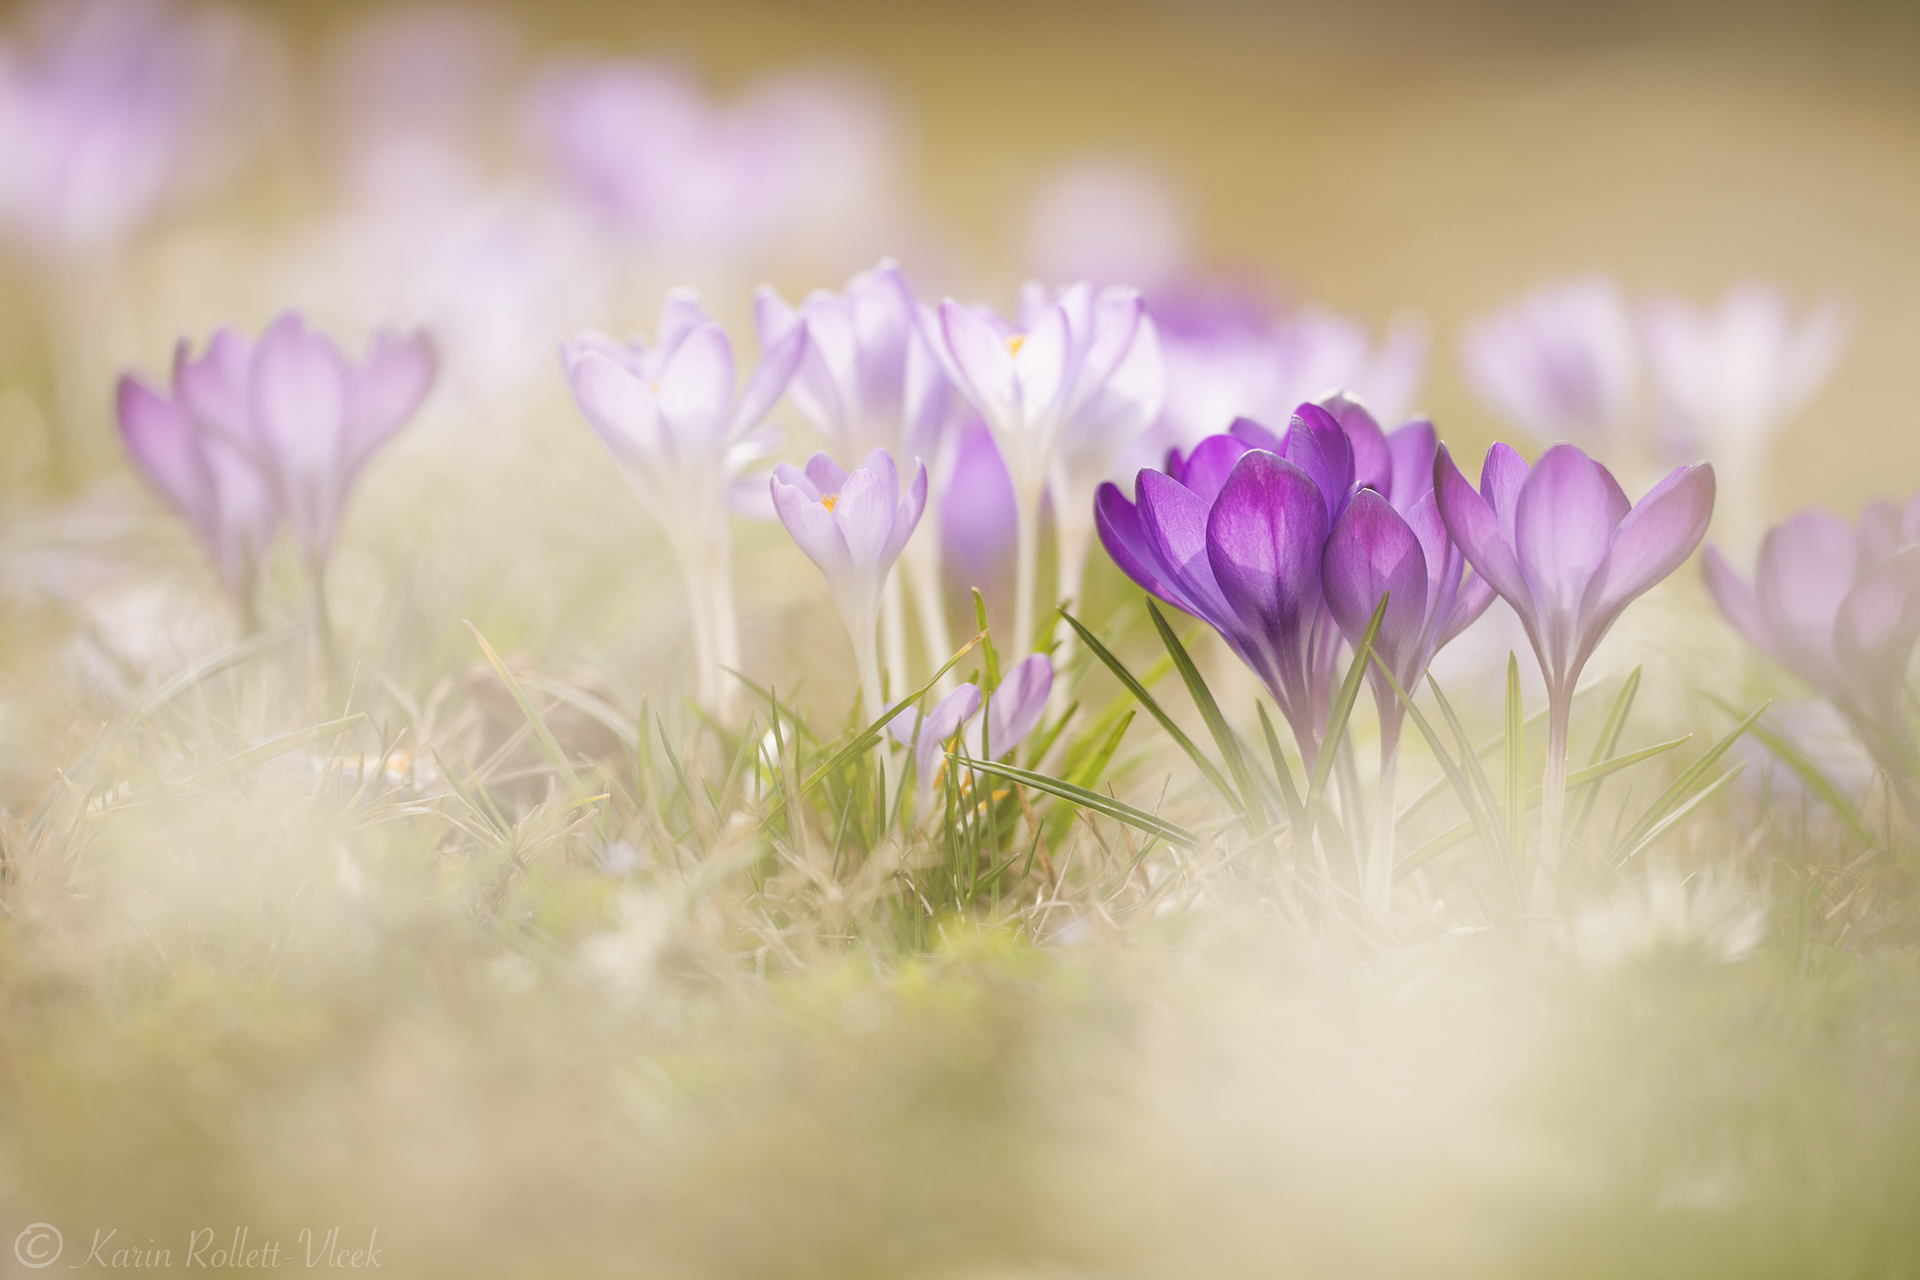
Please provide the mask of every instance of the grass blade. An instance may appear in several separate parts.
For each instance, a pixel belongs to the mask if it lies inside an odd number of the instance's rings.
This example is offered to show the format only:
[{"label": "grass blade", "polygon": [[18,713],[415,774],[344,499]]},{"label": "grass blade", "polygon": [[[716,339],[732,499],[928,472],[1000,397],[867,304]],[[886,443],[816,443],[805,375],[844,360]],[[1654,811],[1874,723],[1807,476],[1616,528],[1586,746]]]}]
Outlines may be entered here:
[{"label": "grass blade", "polygon": [[1193,849],[1199,847],[1199,837],[1184,828],[1094,791],[1026,769],[999,762],[971,760],[964,762],[965,767],[1051,794],[1079,807],[1114,819],[1143,832],[1184,848]]}]

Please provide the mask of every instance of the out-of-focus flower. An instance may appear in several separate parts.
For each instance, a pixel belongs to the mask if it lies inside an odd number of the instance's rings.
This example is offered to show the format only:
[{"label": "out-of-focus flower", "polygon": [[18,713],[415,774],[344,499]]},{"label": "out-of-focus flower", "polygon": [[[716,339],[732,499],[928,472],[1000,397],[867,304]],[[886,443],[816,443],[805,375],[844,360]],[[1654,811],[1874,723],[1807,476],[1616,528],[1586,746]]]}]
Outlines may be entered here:
[{"label": "out-of-focus flower", "polygon": [[945,301],[934,318],[941,351],[959,388],[984,417],[1012,479],[1018,516],[1014,633],[1023,644],[1033,637],[1041,503],[1051,491],[1060,525],[1060,596],[1076,594],[1090,528],[1084,515],[1086,497],[1158,415],[1164,376],[1157,338],[1137,292],[1117,287],[1097,291],[1082,283],[1053,296],[1032,284],[1023,291],[1020,326],[1015,328],[988,310]]},{"label": "out-of-focus flower", "polygon": [[984,720],[976,719],[984,697],[979,687],[971,682],[961,684],[940,700],[923,718],[910,710],[890,721],[889,729],[900,742],[912,745],[922,806],[944,772],[941,757],[957,732],[968,757],[1002,759],[1012,752],[1039,724],[1051,694],[1054,671],[1048,656],[1034,653],[1004,672],[999,683],[985,699],[987,711]]},{"label": "out-of-focus flower", "polygon": [[1775,289],[1751,284],[1732,290],[1713,307],[1698,308],[1670,295],[1654,298],[1644,306],[1642,321],[1647,360],[1669,441],[1677,451],[1693,456],[1762,449],[1783,423],[1805,407],[1831,374],[1845,345],[1849,325],[1841,307],[1829,302],[1797,317],[1785,297]]},{"label": "out-of-focus flower", "polygon": [[1427,349],[1426,331],[1411,319],[1397,320],[1377,342],[1362,324],[1316,307],[1305,307],[1277,317],[1253,297],[1201,293],[1182,295],[1154,295],[1147,306],[1160,334],[1166,370],[1164,406],[1154,435],[1167,446],[1189,447],[1239,417],[1273,422],[1289,415],[1295,405],[1341,391],[1366,403],[1388,421],[1400,419],[1412,404],[1423,373]]},{"label": "out-of-focus flower", "polygon": [[1177,185],[1165,174],[1139,159],[1088,155],[1049,173],[1038,188],[1027,216],[1026,241],[1030,265],[1039,278],[1082,279],[1103,285],[1132,284],[1154,296],[1159,286],[1173,282],[1188,265],[1191,242],[1191,218]]},{"label": "out-of-focus flower", "polygon": [[875,645],[881,595],[888,575],[925,511],[928,480],[924,464],[916,464],[913,481],[902,495],[895,461],[886,450],[875,448],[860,467],[848,473],[826,454],[814,454],[803,471],[784,463],[775,467],[770,486],[775,511],[799,547],[822,571],[855,647],[869,716],[884,710]]},{"label": "out-of-focus flower", "polygon": [[1769,531],[1762,541],[1753,583],[1742,580],[1716,548],[1709,548],[1704,561],[1706,583],[1723,613],[1756,647],[1818,690],[1846,718],[1864,745],[1891,775],[1908,768],[1913,741],[1905,678],[1920,631],[1920,496],[1901,506],[1883,502],[1869,505],[1855,528],[1823,510],[1802,511]]},{"label": "out-of-focus flower", "polygon": [[0,221],[33,246],[73,253],[96,251],[132,236],[172,197],[218,170],[259,110],[237,111],[241,73],[265,61],[260,33],[233,11],[201,8],[183,9],[145,0],[61,0],[34,6],[16,37],[0,37]]},{"label": "out-of-focus flower", "polygon": [[626,344],[594,333],[562,346],[562,355],[577,404],[662,529],[678,561],[689,594],[702,702],[724,714],[732,704],[732,686],[723,682],[721,669],[738,667],[738,640],[731,585],[730,485],[746,465],[772,451],[778,435],[757,429],[793,377],[807,346],[805,325],[797,325],[763,356],[742,387],[737,385],[733,346],[690,291],[669,294],[652,344],[636,336]]},{"label": "out-of-focus flower", "polygon": [[897,264],[890,260],[849,280],[842,294],[815,290],[796,311],[768,287],[756,294],[756,313],[762,346],[773,347],[804,320],[810,346],[786,392],[793,404],[839,451],[857,456],[880,447],[904,456],[935,457],[950,406],[951,390],[945,371],[922,335],[913,294]]},{"label": "out-of-focus flower", "polygon": [[979,588],[991,609],[1005,604],[1016,542],[1017,514],[1012,482],[989,429],[977,422],[959,431],[949,481],[937,505],[945,575],[961,588]]},{"label": "out-of-focus flower", "polygon": [[1754,952],[1766,936],[1767,909],[1763,894],[1739,876],[1724,869],[1711,869],[1684,876],[1672,868],[1655,864],[1640,880],[1626,885],[1605,902],[1580,908],[1567,920],[1564,937],[1573,956],[1602,971],[1669,957],[1733,964]]},{"label": "out-of-focus flower", "polygon": [[1513,427],[1536,439],[1599,442],[1627,428],[1635,410],[1639,372],[1634,320],[1622,292],[1610,279],[1588,277],[1547,285],[1470,325],[1460,348],[1468,380],[1484,403]]},{"label": "out-of-focus flower", "polygon": [[331,340],[309,329],[297,312],[275,319],[257,343],[229,329],[216,332],[201,358],[190,358],[185,340],[177,347],[171,395],[164,395],[128,374],[119,386],[119,421],[129,452],[157,489],[184,513],[212,550],[229,587],[245,599],[260,557],[281,518],[290,526],[312,573],[321,574],[353,484],[371,457],[416,411],[435,379],[435,353],[423,335],[376,334],[363,361],[351,363]]},{"label": "out-of-focus flower", "polygon": [[1714,505],[1714,472],[1706,462],[1676,469],[1635,504],[1630,502],[1609,471],[1573,445],[1556,445],[1530,467],[1510,446],[1495,444],[1486,458],[1478,491],[1466,480],[1443,447],[1436,462],[1435,491],[1440,515],[1470,566],[1520,615],[1554,698],[1569,698],[1587,659],[1626,606],[1679,567],[1702,540]]},{"label": "out-of-focus flower", "polygon": [[737,388],[733,344],[689,290],[668,295],[653,343],[636,335],[625,344],[600,334],[587,334],[562,348],[566,369],[578,405],[630,481],[672,537],[677,525],[704,526],[723,513],[727,486],[747,465],[773,451],[778,435],[758,428],[799,368],[807,343],[806,327],[796,325],[766,350],[743,386]]},{"label": "out-of-focus flower", "polygon": [[872,243],[894,203],[895,146],[884,97],[845,74],[797,75],[763,82],[732,105],[712,102],[695,76],[670,64],[605,61],[556,64],[533,90],[529,115],[532,133],[570,187],[610,223],[665,258],[695,257],[704,265],[762,261],[777,248],[804,249],[809,257],[836,257],[849,243]]},{"label": "out-of-focus flower", "polygon": [[118,421],[127,452],[150,483],[184,518],[205,543],[229,591],[245,606],[253,594],[259,564],[280,520],[280,511],[262,464],[261,452],[248,409],[248,384],[252,365],[250,340],[224,328],[213,335],[203,356],[190,358],[185,338],[177,345],[170,393],[157,390],[133,375],[123,375],[118,386]]}]

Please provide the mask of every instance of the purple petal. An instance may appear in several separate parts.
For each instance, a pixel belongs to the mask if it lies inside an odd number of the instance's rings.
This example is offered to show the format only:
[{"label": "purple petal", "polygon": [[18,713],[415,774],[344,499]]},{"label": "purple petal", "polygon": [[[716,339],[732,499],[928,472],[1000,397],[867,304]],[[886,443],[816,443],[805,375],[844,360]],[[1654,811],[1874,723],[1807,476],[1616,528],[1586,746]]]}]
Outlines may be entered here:
[{"label": "purple petal", "polygon": [[1705,535],[1714,505],[1715,477],[1711,465],[1705,463],[1678,469],[1664,479],[1618,524],[1603,572],[1594,585],[1588,615],[1594,625],[1602,625],[1635,598],[1675,571],[1692,553]]},{"label": "purple petal", "polygon": [[1208,516],[1205,529],[1205,555],[1220,593],[1247,630],[1261,637],[1275,654],[1290,654],[1299,643],[1302,630],[1317,612],[1320,601],[1320,566],[1328,531],[1326,508],[1319,489],[1300,469],[1271,453],[1251,450],[1235,468]]},{"label": "purple petal", "polygon": [[1751,586],[1736,573],[1716,547],[1708,547],[1703,557],[1703,576],[1710,593],[1726,619],[1757,648],[1766,653],[1775,653],[1775,644],[1762,616],[1758,600]]},{"label": "purple petal", "polygon": [[722,329],[708,322],[695,328],[675,347],[661,371],[655,391],[661,418],[676,446],[685,455],[712,453],[723,447],[727,435],[734,390],[735,369],[731,345]]},{"label": "purple petal", "polygon": [[1002,757],[1019,745],[1040,721],[1050,696],[1054,674],[1051,662],[1045,655],[1034,653],[1003,674],[1001,682],[988,699],[987,714],[988,733],[986,747],[997,758]]},{"label": "purple petal", "polygon": [[276,321],[261,339],[253,367],[251,398],[254,418],[271,457],[277,484],[290,523],[310,556],[325,555],[343,498],[349,370],[338,349],[323,336],[310,332],[298,316],[290,313]]},{"label": "purple petal", "polygon": [[657,459],[662,446],[657,400],[651,389],[633,373],[599,351],[590,351],[576,357],[567,373],[578,407],[615,458],[625,467]]},{"label": "purple petal", "polygon": [[1388,605],[1377,636],[1377,648],[1404,685],[1420,673],[1409,668],[1409,659],[1417,659],[1426,618],[1429,586],[1427,552],[1411,527],[1378,492],[1368,489],[1356,494],[1327,539],[1324,561],[1324,587],[1327,603],[1344,636],[1357,646],[1384,594]]},{"label": "purple petal", "polygon": [[349,469],[357,468],[416,412],[435,380],[438,365],[435,350],[424,334],[417,332],[400,339],[384,334],[376,336],[366,361],[354,373],[349,395]]},{"label": "purple petal", "polygon": [[[737,437],[752,430],[767,414],[783,393],[788,390],[808,351],[809,327],[803,323],[769,346],[763,346],[762,357],[742,390],[729,424],[729,436]],[[731,396],[732,390],[730,381],[726,392]]]},{"label": "purple petal", "polygon": [[1434,479],[1436,505],[1449,533],[1472,569],[1525,617],[1531,616],[1531,600],[1516,555],[1494,507],[1467,482],[1443,445],[1436,457]]},{"label": "purple petal", "polygon": [[852,559],[833,512],[799,486],[784,482],[777,470],[770,482],[770,493],[776,514],[798,546],[825,573],[830,586],[837,588],[852,571]]},{"label": "purple petal", "polygon": [[1589,587],[1605,564],[1618,520],[1612,494],[1617,487],[1610,484],[1603,468],[1572,445],[1559,445],[1547,451],[1532,469],[1520,492],[1515,516],[1515,549],[1532,598],[1536,623],[1546,644],[1545,654],[1558,674],[1564,674],[1575,653],[1580,607]]},{"label": "purple petal", "polygon": [[121,435],[131,457],[157,491],[203,533],[211,531],[215,520],[217,499],[213,479],[197,439],[193,422],[182,409],[130,375],[120,378],[117,394],[117,411]]},{"label": "purple petal", "polygon": [[959,303],[950,300],[942,303],[939,309],[940,331],[965,393],[997,429],[1017,420],[1021,401],[1014,357],[1005,340],[986,320]]}]

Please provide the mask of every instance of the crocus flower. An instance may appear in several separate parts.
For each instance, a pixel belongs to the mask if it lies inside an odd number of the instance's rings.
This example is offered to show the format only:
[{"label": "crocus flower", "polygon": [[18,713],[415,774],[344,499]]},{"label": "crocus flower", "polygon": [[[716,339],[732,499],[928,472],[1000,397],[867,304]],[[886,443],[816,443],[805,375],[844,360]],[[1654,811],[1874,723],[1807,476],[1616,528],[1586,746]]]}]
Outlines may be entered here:
[{"label": "crocus flower", "polygon": [[1631,503],[1608,470],[1571,444],[1552,447],[1531,467],[1507,445],[1495,444],[1486,458],[1478,491],[1464,477],[1443,447],[1435,462],[1435,496],[1446,528],[1469,564],[1518,614],[1537,656],[1549,696],[1549,736],[1543,820],[1544,860],[1549,866],[1558,856],[1560,806],[1564,798],[1567,722],[1573,693],[1588,658],[1628,604],[1680,567],[1703,538],[1714,503],[1714,472],[1707,463],[1677,468],[1636,503]]},{"label": "crocus flower", "polygon": [[0,32],[0,220],[36,247],[93,253],[131,237],[170,197],[216,170],[249,116],[233,109],[241,95],[240,70],[264,62],[263,36],[232,10],[176,8],[148,0],[60,0],[31,7],[16,39]]},{"label": "crocus flower", "polygon": [[1756,285],[1733,289],[1715,306],[1698,309],[1674,297],[1653,298],[1643,309],[1642,324],[1646,355],[1656,394],[1662,443],[1671,454],[1716,457],[1722,469],[1722,536],[1746,549],[1764,522],[1766,461],[1770,445],[1781,427],[1806,407],[1830,376],[1844,346],[1848,327],[1844,311],[1829,302],[1798,317],[1779,291]]},{"label": "crocus flower", "polygon": [[1637,393],[1638,363],[1633,317],[1620,290],[1607,278],[1589,277],[1547,285],[1469,326],[1460,350],[1468,379],[1485,404],[1519,430],[1537,439],[1605,440],[1628,426]]},{"label": "crocus flower", "polygon": [[968,757],[1003,759],[1017,747],[1041,721],[1052,690],[1054,668],[1047,655],[1037,654],[1027,657],[1003,673],[999,684],[986,699],[987,713],[983,722],[976,718],[984,699],[981,689],[971,682],[963,683],[946,695],[923,717],[909,710],[891,721],[888,728],[900,742],[912,745],[922,809],[937,781],[944,775],[942,756],[955,734],[960,732],[962,745]]},{"label": "crocus flower", "polygon": [[1153,435],[1168,446],[1189,447],[1238,417],[1271,422],[1290,415],[1294,406],[1342,389],[1359,396],[1390,420],[1400,419],[1414,399],[1425,365],[1428,337],[1412,318],[1397,319],[1377,339],[1359,322],[1312,305],[1279,314],[1258,297],[1216,292],[1151,296],[1148,307],[1160,335],[1166,370],[1165,401]]},{"label": "crocus flower", "polygon": [[1912,731],[1906,676],[1920,630],[1920,496],[1901,506],[1881,501],[1866,508],[1856,528],[1821,510],[1804,511],[1771,529],[1763,539],[1752,583],[1738,576],[1718,549],[1708,549],[1703,563],[1707,584],[1723,613],[1756,647],[1807,682],[1837,709],[1892,779],[1911,773]]},{"label": "crocus flower", "polygon": [[276,319],[257,342],[226,328],[216,332],[199,358],[190,357],[184,339],[176,349],[171,394],[164,394],[128,374],[119,388],[119,423],[130,453],[158,490],[179,509],[207,542],[230,589],[245,601],[258,564],[277,523],[286,520],[314,577],[321,577],[351,487],[372,456],[415,412],[435,380],[435,355],[424,335],[376,335],[363,361],[351,363],[331,340],[309,329],[296,312]]},{"label": "crocus flower", "polygon": [[1697,308],[1673,296],[1655,297],[1643,308],[1642,325],[1649,368],[1671,444],[1689,454],[1749,451],[1764,445],[1785,421],[1804,408],[1829,378],[1846,342],[1848,326],[1844,311],[1828,302],[1796,318],[1786,298],[1775,289],[1751,285],[1733,289],[1713,307]]},{"label": "crocus flower", "polygon": [[728,523],[729,487],[745,466],[772,451],[778,435],[758,428],[793,375],[806,348],[805,326],[797,326],[767,352],[742,386],[737,387],[732,343],[689,291],[668,295],[654,342],[636,338],[624,344],[592,333],[561,348],[576,403],[661,526],[686,580],[695,635],[702,702],[723,711],[731,702],[730,687],[721,682],[721,668],[738,666],[738,641],[731,589],[731,538]]},{"label": "crocus flower", "polygon": [[[898,265],[889,259],[850,280],[842,294],[814,291],[795,310],[768,287],[756,294],[756,313],[763,345],[772,345],[803,320],[808,330],[808,349],[788,390],[789,399],[843,456],[860,456],[881,447],[898,456],[932,460],[933,484],[943,490],[954,453],[945,437],[953,398],[947,374],[922,331],[915,299]],[[937,668],[951,653],[938,572],[939,549],[936,529],[910,544],[907,575],[915,592],[928,661]],[[890,579],[883,605],[883,643],[887,668],[900,680],[906,667],[904,597],[898,577]]]},{"label": "crocus flower", "polygon": [[1345,508],[1354,485],[1353,452],[1336,418],[1322,406],[1302,404],[1283,440],[1251,422],[1236,423],[1232,433],[1206,439],[1189,454],[1174,453],[1167,471],[1140,470],[1132,503],[1112,483],[1102,485],[1096,497],[1096,523],[1104,546],[1125,574],[1160,599],[1209,623],[1264,683],[1288,721],[1305,758],[1315,757],[1326,702],[1325,679],[1338,636],[1327,619],[1321,584],[1321,564],[1328,532]]},{"label": "crocus flower", "polygon": [[1084,495],[1108,472],[1123,449],[1148,428],[1159,411],[1164,381],[1158,339],[1137,292],[1114,287],[1099,291],[1081,283],[1052,296],[1034,285],[1024,290],[1018,328],[990,313],[947,300],[935,318],[939,346],[960,390],[982,414],[1007,465],[1016,492],[1019,527],[1015,591],[1015,633],[1023,642],[1033,636],[1040,507],[1051,488],[1058,517],[1063,594],[1073,595],[1085,557]]},{"label": "crocus flower", "polygon": [[925,511],[928,480],[924,464],[916,464],[914,479],[903,495],[893,457],[884,449],[873,449],[862,466],[848,473],[824,453],[813,455],[803,471],[784,463],[776,466],[770,485],[775,510],[800,549],[821,569],[854,645],[868,715],[877,715],[884,707],[875,642],[881,595],[889,573]]},{"label": "crocus flower", "polygon": [[756,293],[756,314],[762,345],[773,347],[804,319],[810,346],[786,392],[795,407],[840,451],[856,455],[881,447],[905,456],[933,457],[946,419],[952,392],[944,371],[920,330],[915,299],[897,263],[888,260],[850,280],[841,294],[819,289],[807,297],[796,311],[769,287]]}]

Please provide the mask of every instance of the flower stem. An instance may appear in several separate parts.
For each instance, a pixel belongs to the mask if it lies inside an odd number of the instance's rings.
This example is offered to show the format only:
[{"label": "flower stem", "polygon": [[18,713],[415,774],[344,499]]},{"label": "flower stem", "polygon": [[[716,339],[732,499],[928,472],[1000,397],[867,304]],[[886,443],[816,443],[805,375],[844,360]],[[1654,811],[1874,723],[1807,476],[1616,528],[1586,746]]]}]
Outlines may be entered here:
[{"label": "flower stem", "polygon": [[888,687],[900,689],[908,687],[907,630],[905,587],[898,572],[889,574],[882,591],[882,634],[883,674]]},{"label": "flower stem", "polygon": [[1017,547],[1015,587],[1015,613],[1012,645],[1003,647],[1013,653],[1026,653],[1034,641],[1041,513],[1046,493],[1045,481],[1028,481],[1016,495]]},{"label": "flower stem", "polygon": [[938,542],[924,529],[909,541],[906,552],[907,570],[911,581],[918,620],[930,670],[939,670],[951,656],[952,646],[943,597]]},{"label": "flower stem", "polygon": [[1371,909],[1384,915],[1390,908],[1393,877],[1395,824],[1395,797],[1401,716],[1391,713],[1382,719],[1380,743],[1380,762],[1373,836],[1373,849],[1368,871],[1367,898]]},{"label": "flower stem", "polygon": [[1550,687],[1548,733],[1545,764],[1542,783],[1540,860],[1536,882],[1549,893],[1561,860],[1568,757],[1568,741],[1573,689],[1570,680]]}]

